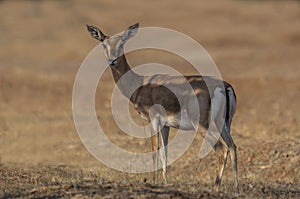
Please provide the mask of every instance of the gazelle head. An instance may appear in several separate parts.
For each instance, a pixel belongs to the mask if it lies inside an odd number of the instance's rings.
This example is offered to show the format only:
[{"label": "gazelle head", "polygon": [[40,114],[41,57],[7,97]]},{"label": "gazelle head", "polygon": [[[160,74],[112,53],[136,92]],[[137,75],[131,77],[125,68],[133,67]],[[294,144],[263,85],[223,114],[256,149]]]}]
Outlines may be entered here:
[{"label": "gazelle head", "polygon": [[137,23],[133,25],[128,27],[122,34],[118,35],[111,36],[107,36],[101,32],[101,30],[96,27],[88,25],[87,24],[87,29],[90,33],[92,37],[98,40],[102,43],[104,49],[108,64],[111,66],[117,65],[118,63],[118,58],[124,54],[124,46],[125,42],[134,36],[136,35],[139,25],[138,23]]}]

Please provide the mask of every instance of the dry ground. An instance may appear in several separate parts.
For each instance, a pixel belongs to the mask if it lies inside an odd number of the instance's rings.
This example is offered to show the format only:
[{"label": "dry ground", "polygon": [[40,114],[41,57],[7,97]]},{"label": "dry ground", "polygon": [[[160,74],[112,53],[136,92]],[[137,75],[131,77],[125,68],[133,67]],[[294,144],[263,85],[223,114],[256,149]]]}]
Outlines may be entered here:
[{"label": "dry ground", "polygon": [[[239,197],[246,198],[300,198],[300,132],[299,123],[300,101],[300,68],[299,64],[300,36],[300,4],[296,1],[190,1],[176,1],[172,0],[160,1],[133,0],[129,1],[81,1],[77,0],[53,1],[11,1],[0,1],[0,176],[0,198],[23,197],[27,198],[60,197],[70,198],[111,197],[121,198],[135,197],[216,198],[220,197],[229,198]],[[232,126],[233,136],[238,148],[240,186],[241,192],[238,197],[232,193],[232,172],[228,164],[220,194],[211,191],[217,168],[217,157],[212,153],[201,161],[196,157],[202,140],[198,135],[194,143],[182,157],[169,167],[169,178],[170,182],[168,186],[156,185],[152,183],[150,174],[128,174],[112,170],[95,160],[85,149],[81,143],[74,126],[71,106],[73,81],[81,62],[96,44],[90,37],[85,28],[86,23],[98,25],[107,33],[117,33],[138,20],[142,26],[159,26],[174,29],[192,37],[205,47],[218,66],[224,78],[234,85],[238,99],[238,109]],[[146,151],[150,148],[148,140],[134,139],[123,134],[116,126],[111,115],[110,96],[114,85],[109,70],[103,77],[99,86],[96,99],[96,107],[100,122],[113,142],[119,146],[132,151]],[[191,67],[184,66],[185,62],[178,58],[172,58],[154,51],[132,53],[128,55],[129,62],[134,65],[150,62],[158,62],[173,66],[184,74],[193,73]]]}]

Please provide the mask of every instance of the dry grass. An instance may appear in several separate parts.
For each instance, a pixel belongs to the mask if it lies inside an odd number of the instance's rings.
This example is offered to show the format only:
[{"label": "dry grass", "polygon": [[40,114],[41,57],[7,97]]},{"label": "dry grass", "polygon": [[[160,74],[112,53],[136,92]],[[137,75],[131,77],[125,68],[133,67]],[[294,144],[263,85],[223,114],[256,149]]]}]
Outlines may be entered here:
[{"label": "dry grass", "polygon": [[[0,1],[0,161],[0,198],[22,197],[29,198],[57,198],[123,197],[200,198],[232,198],[236,197],[232,192],[232,174],[229,163],[225,173],[223,185],[220,193],[212,193],[211,188],[216,174],[217,158],[213,153],[200,161],[197,156],[202,139],[198,135],[193,144],[182,157],[169,167],[170,185],[166,186],[152,184],[151,174],[128,174],[112,170],[98,162],[85,150],[76,132],[72,118],[71,99],[73,82],[81,61],[96,44],[85,30],[85,23],[98,25],[108,34],[122,31],[127,26],[138,21],[144,26],[160,26],[175,29],[192,37],[203,45],[215,61],[225,79],[234,85],[238,99],[238,110],[233,123],[233,137],[238,147],[239,167],[241,190],[240,198],[295,198],[300,196],[300,149],[299,114],[300,110],[299,53],[300,44],[299,3],[292,1],[241,1],[185,2],[169,0],[165,1],[140,1],[134,0],[130,2],[104,1],[12,1]],[[97,90],[96,107],[100,122],[111,140],[119,146],[137,152],[150,150],[149,141],[127,137],[115,126],[110,109],[110,95],[114,86],[110,71],[106,71]],[[155,51],[134,52],[128,55],[130,64],[136,65],[148,62],[157,62],[170,65],[185,73],[195,72],[189,67],[183,69],[184,61]],[[138,119],[137,115],[133,112],[133,118]],[[161,12],[152,12],[159,8]]]}]

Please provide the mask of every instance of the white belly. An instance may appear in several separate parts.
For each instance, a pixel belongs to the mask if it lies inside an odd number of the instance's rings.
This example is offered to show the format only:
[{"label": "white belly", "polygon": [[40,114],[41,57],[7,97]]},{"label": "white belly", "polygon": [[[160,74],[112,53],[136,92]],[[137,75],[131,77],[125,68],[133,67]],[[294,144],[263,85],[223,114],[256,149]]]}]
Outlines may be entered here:
[{"label": "white belly", "polygon": [[185,109],[184,111],[183,109],[182,114],[178,113],[173,115],[168,115],[166,119],[165,125],[170,127],[177,128],[183,130],[195,130],[196,127],[195,126],[197,125],[193,124],[193,123],[188,116],[188,115]]}]

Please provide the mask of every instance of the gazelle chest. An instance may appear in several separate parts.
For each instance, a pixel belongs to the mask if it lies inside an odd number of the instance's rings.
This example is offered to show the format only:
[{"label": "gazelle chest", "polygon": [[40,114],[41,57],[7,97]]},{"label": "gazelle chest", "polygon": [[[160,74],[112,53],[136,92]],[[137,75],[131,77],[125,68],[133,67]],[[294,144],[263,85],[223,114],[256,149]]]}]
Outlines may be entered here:
[{"label": "gazelle chest", "polygon": [[134,106],[135,110],[136,110],[143,120],[148,121],[150,121],[148,110],[147,112],[145,109],[146,108],[136,103],[135,105],[134,103]]}]

